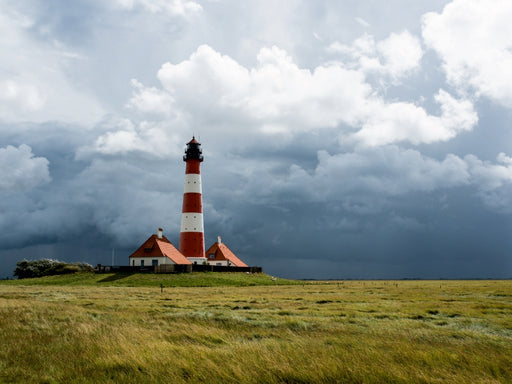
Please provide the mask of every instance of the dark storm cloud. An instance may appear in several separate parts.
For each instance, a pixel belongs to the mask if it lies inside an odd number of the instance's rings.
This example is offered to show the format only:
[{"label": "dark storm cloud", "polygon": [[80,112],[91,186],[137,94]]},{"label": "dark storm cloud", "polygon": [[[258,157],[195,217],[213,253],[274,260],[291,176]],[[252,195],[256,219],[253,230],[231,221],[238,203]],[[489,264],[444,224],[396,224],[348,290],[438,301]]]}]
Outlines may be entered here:
[{"label": "dark storm cloud", "polygon": [[[442,196],[438,194],[421,195],[387,201],[384,211],[372,213],[356,214],[335,203],[327,204],[288,204],[285,199],[274,206],[264,205],[252,206],[244,203],[232,204],[234,210],[239,210],[246,219],[218,229],[223,232],[225,243],[248,244],[237,250],[253,263],[266,265],[268,273],[289,277],[346,278],[460,278],[493,277],[509,278],[511,263],[505,254],[510,245],[507,234],[511,228],[508,216],[479,209],[467,210],[468,206],[479,207],[478,199],[472,198],[461,199],[461,191]],[[216,225],[210,225],[210,232]]]}]

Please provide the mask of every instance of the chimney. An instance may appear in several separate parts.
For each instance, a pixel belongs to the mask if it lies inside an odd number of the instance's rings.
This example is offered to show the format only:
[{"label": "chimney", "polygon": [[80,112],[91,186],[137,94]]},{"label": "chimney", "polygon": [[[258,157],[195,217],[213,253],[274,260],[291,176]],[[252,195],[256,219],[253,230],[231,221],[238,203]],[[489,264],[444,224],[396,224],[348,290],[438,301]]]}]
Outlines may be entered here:
[{"label": "chimney", "polygon": [[218,243],[220,246],[221,242],[221,236],[218,236]]},{"label": "chimney", "polygon": [[157,235],[158,239],[162,239],[163,234],[163,230],[162,228],[158,228]]}]

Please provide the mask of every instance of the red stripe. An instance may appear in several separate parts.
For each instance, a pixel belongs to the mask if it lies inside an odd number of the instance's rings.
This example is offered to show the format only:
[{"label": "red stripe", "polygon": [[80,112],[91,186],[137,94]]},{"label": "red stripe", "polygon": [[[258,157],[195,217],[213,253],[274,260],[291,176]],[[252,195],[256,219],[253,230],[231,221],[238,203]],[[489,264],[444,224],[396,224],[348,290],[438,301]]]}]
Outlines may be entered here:
[{"label": "red stripe", "polygon": [[182,212],[183,213],[187,213],[191,212],[196,213],[201,213],[203,212],[202,207],[202,195],[199,193],[184,193],[183,199]]},{"label": "red stripe", "polygon": [[186,160],[186,169],[185,173],[188,174],[200,174],[200,161],[198,160]]},{"label": "red stripe", "polygon": [[179,248],[180,252],[186,257],[204,257],[204,234],[201,232],[180,232]]}]

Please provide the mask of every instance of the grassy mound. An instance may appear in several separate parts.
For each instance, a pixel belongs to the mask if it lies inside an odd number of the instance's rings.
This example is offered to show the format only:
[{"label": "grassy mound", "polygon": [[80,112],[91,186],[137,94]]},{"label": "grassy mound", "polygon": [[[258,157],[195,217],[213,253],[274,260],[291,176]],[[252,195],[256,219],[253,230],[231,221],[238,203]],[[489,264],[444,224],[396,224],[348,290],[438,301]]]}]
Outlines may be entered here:
[{"label": "grassy mound", "polygon": [[24,285],[43,285],[72,286],[113,286],[136,287],[204,287],[227,286],[254,286],[279,285],[302,284],[302,282],[272,277],[263,273],[253,274],[241,273],[235,272],[231,273],[221,272],[197,272],[181,274],[155,274],[121,272],[117,273],[96,274],[94,273],[78,273],[67,275],[46,276],[39,278],[30,278],[19,280],[2,281],[1,284]]}]

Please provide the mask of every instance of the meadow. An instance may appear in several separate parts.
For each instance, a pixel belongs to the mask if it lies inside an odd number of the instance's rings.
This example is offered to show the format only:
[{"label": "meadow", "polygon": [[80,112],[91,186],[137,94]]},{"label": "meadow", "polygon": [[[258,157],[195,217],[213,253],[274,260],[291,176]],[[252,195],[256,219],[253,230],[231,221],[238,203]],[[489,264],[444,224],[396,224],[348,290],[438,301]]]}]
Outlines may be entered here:
[{"label": "meadow", "polygon": [[352,281],[298,282],[241,274],[216,275],[207,273],[184,275],[85,275],[0,282],[0,382],[5,383],[512,383],[512,281]]}]

